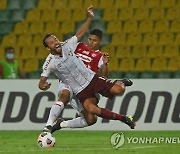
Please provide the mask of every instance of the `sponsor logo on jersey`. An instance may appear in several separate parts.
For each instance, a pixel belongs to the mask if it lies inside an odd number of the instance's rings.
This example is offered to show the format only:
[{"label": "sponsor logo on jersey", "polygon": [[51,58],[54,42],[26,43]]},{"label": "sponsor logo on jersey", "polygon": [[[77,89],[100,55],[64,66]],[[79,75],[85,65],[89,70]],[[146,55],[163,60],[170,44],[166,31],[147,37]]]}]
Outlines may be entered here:
[{"label": "sponsor logo on jersey", "polygon": [[92,57],[96,57],[96,54],[92,54]]},{"label": "sponsor logo on jersey", "polygon": [[73,56],[73,52],[71,51],[69,51],[68,55],[71,56]]},{"label": "sponsor logo on jersey", "polygon": [[83,61],[89,63],[92,61],[92,58],[88,56],[84,55],[80,53],[77,53],[77,56]]},{"label": "sponsor logo on jersey", "polygon": [[45,64],[44,70],[47,70],[47,68],[49,64],[52,59],[52,57],[49,57],[49,58]]}]

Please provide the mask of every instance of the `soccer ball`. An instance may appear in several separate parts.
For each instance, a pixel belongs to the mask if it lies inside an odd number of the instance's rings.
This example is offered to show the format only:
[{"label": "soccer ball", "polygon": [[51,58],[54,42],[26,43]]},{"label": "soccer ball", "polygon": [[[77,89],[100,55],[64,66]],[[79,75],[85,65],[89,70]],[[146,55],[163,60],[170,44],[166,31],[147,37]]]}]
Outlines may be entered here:
[{"label": "soccer ball", "polygon": [[39,136],[37,142],[38,146],[42,147],[43,148],[47,148],[54,147],[55,143],[55,138],[51,133],[47,132],[42,132]]}]

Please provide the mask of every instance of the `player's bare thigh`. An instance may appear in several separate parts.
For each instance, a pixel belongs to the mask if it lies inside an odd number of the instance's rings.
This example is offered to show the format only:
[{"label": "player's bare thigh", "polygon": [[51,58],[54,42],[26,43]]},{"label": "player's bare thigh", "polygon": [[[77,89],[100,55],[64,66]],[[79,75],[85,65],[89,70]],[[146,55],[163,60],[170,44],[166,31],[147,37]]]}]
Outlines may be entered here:
[{"label": "player's bare thigh", "polygon": [[97,98],[89,98],[87,99],[82,103],[85,110],[86,110],[90,113],[96,115],[100,115],[101,114],[101,110],[97,105],[98,101]]},{"label": "player's bare thigh", "polygon": [[125,87],[124,82],[123,84],[120,80],[119,82],[114,84],[112,88],[110,89],[110,93],[114,95],[120,94],[124,93],[125,89]]}]

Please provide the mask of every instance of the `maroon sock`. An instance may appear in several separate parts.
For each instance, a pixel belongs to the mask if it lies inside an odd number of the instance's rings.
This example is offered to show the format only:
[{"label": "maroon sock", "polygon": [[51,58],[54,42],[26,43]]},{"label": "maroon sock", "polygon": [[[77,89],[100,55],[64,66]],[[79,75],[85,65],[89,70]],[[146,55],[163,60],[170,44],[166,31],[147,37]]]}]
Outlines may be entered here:
[{"label": "maroon sock", "polygon": [[122,121],[124,117],[124,115],[115,113],[108,110],[104,108],[101,108],[101,112],[100,117],[107,119],[115,120],[119,120]]}]

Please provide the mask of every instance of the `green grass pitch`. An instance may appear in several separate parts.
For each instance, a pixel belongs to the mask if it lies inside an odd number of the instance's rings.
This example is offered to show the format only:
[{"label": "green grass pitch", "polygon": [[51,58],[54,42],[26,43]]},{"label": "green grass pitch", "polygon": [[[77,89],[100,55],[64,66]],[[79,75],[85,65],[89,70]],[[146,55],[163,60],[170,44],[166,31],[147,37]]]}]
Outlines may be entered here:
[{"label": "green grass pitch", "polygon": [[[180,153],[180,143],[145,143],[127,143],[126,137],[176,137],[180,138],[180,131],[87,131],[81,130],[83,131],[63,131],[55,132],[54,135],[56,139],[56,144],[54,148],[45,149],[37,146],[37,138],[41,131],[0,131],[0,154],[11,154],[9,153],[18,154],[24,154],[28,153],[35,154],[50,154],[48,153],[57,154],[114,154],[157,154],[176,154]],[[118,132],[123,132],[124,136],[125,136],[125,141],[124,145],[117,149],[113,148],[110,142],[111,135]]]}]

